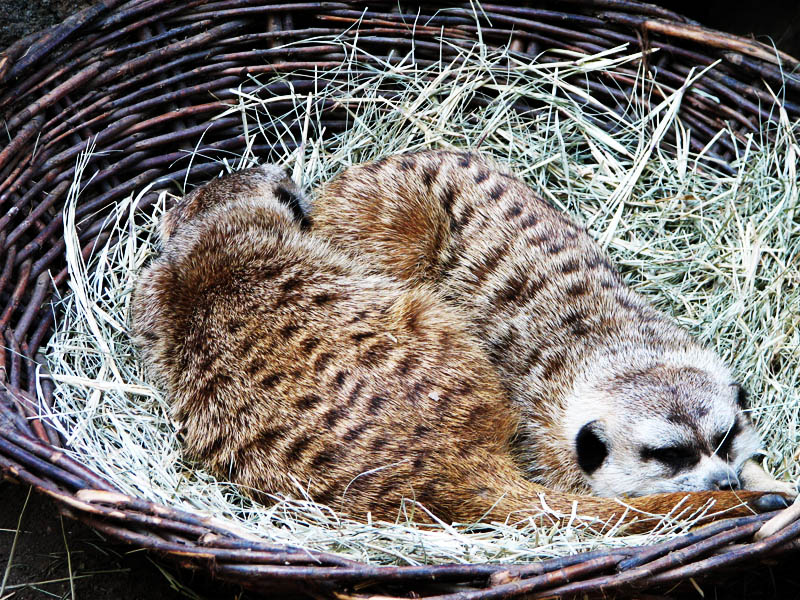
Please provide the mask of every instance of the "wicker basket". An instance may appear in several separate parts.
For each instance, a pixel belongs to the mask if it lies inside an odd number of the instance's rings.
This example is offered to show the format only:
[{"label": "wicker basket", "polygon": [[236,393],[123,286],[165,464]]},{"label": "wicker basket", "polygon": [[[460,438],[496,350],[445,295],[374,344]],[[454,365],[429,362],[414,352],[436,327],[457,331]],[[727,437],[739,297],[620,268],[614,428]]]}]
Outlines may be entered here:
[{"label": "wicker basket", "polygon": [[[443,583],[458,598],[510,598],[532,593],[554,596],[660,586],[743,561],[756,562],[798,547],[800,522],[758,542],[749,541],[769,515],[724,521],[660,545],[583,554],[527,566],[467,565],[408,567],[371,567],[331,555],[253,541],[210,520],[118,493],[113,485],[57,450],[63,440],[38,417],[35,370],[43,362],[40,349],[53,326],[52,281],[62,289],[66,278],[61,213],[74,172],[75,158],[94,136],[97,151],[113,151],[93,160],[99,174],[87,185],[77,209],[85,258],[105,234],[100,227],[111,203],[155,181],[154,191],[185,178],[193,185],[217,172],[216,155],[245,147],[235,119],[209,119],[221,113],[233,87],[251,73],[295,72],[342,61],[341,48],[320,44],[287,49],[282,44],[314,35],[345,32],[360,19],[359,42],[385,61],[409,48],[411,24],[415,22],[415,59],[423,63],[454,51],[437,43],[441,34],[466,43],[476,35],[475,16],[469,3],[427,3],[398,10],[395,0],[275,3],[264,0],[105,0],[49,30],[27,37],[0,54],[0,107],[10,141],[0,152],[0,469],[5,475],[52,497],[61,510],[115,539],[154,551],[180,565],[211,570],[217,577],[262,592],[284,589],[317,596],[352,590],[396,596],[441,593]],[[778,94],[790,119],[800,118],[800,79],[785,74],[797,68],[797,61],[757,42],[706,29],[669,11],[629,0],[551,0],[539,8],[485,4],[479,16],[485,43],[510,46],[528,58],[549,47],[590,54],[628,42],[632,48],[660,47],[645,66],[653,74],[652,98],[680,86],[691,68],[722,61],[687,92],[680,111],[683,122],[692,127],[692,147],[723,165],[734,156],[729,135],[713,139],[720,128],[728,127],[738,136],[771,130],[764,125],[779,118],[772,93]],[[620,70],[611,82],[598,78],[582,82],[609,106],[622,108],[632,94],[636,73]],[[175,162],[203,131],[207,150],[188,172]],[[332,131],[345,126],[345,116],[332,106],[327,121]],[[39,395],[48,402],[53,393],[45,378]]]}]

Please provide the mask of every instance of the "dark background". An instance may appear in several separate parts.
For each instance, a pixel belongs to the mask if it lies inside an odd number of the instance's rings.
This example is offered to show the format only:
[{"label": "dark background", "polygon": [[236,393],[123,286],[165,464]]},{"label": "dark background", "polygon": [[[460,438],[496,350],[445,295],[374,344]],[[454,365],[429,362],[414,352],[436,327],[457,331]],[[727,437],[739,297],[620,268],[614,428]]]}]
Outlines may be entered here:
[{"label": "dark background", "polygon": [[[35,494],[28,495],[28,488],[0,481],[0,582],[7,567],[15,536],[17,540],[5,593],[0,599],[16,600],[72,597],[68,577],[70,563],[74,576],[75,598],[126,600],[157,598],[246,598],[232,589],[213,584],[202,574],[179,572],[159,564],[143,552],[108,544],[95,532],[66,518],[61,519],[50,501]],[[765,43],[772,43],[785,52],[800,58],[800,1],[794,0],[737,3],[724,0],[696,0],[659,3],[707,26],[741,35],[751,35]],[[57,23],[93,2],[77,0],[0,0],[0,48],[4,48],[25,35]],[[725,584],[703,586],[707,598],[800,598],[800,572],[787,563],[800,559],[796,554],[784,559],[783,563],[747,573],[748,578],[743,580],[741,570]],[[699,598],[697,591],[685,585],[680,592],[668,592],[659,598],[676,597]]]},{"label": "dark background", "polygon": [[[768,0],[741,2],[726,0],[678,0],[673,2],[665,1],[654,3],[689,17],[709,27],[740,35],[752,35],[757,39],[768,44],[774,42],[778,48],[800,59],[800,2],[796,0]],[[0,48],[4,48],[23,36],[54,24],[80,9],[89,6],[94,3],[86,0],[0,0]]]}]

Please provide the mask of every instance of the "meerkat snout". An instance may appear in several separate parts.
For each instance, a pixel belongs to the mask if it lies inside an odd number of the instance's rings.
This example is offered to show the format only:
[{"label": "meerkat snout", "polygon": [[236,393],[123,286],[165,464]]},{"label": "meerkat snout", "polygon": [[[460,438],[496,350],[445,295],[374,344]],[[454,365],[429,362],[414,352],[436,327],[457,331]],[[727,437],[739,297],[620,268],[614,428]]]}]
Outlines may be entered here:
[{"label": "meerkat snout", "polygon": [[656,418],[642,419],[631,416],[631,422],[625,423],[625,418],[606,424],[594,420],[584,425],[575,437],[575,459],[594,493],[603,496],[636,496],[675,491],[730,490],[740,489],[738,473],[744,462],[759,450],[756,435],[737,424],[731,426],[730,430],[739,429],[732,440],[716,451],[712,447],[713,439],[725,434],[697,435],[697,423],[678,424]]},{"label": "meerkat snout", "polygon": [[710,478],[709,485],[709,489],[730,490],[734,490],[739,489],[740,485],[738,476],[725,464],[721,469],[717,470]]}]

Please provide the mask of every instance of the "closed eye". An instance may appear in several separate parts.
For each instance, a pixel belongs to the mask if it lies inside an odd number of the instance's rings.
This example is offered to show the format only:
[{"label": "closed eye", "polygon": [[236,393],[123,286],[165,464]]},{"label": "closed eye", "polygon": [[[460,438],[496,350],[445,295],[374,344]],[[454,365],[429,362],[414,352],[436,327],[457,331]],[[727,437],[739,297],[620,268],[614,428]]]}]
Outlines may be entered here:
[{"label": "closed eye", "polygon": [[699,462],[700,456],[697,450],[687,446],[669,446],[671,447],[651,448],[645,448],[641,451],[641,455],[644,460],[656,460],[672,468],[673,470],[678,471],[688,468]]},{"label": "closed eye", "polygon": [[741,427],[737,418],[727,432],[717,435],[714,441],[715,449],[715,454],[726,460],[731,455],[732,445],[735,437],[739,434]]}]

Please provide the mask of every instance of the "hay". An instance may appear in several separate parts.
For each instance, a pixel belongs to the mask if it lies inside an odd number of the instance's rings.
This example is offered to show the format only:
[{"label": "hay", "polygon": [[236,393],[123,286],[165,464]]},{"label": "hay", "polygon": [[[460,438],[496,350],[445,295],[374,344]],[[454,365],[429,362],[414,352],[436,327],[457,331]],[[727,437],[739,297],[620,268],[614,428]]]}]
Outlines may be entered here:
[{"label": "hay", "polygon": [[[622,47],[590,57],[550,51],[548,63],[527,61],[507,51],[462,43],[460,60],[420,67],[409,57],[380,69],[358,62],[362,51],[339,40],[317,39],[346,46],[350,58],[334,70],[307,73],[320,84],[316,94],[275,96],[267,86],[282,79],[250,77],[244,84],[258,90],[236,93],[239,101],[221,116],[240,115],[249,150],[222,163],[220,171],[245,167],[255,162],[277,162],[289,166],[300,185],[309,191],[350,165],[400,152],[437,147],[478,148],[512,167],[557,206],[581,219],[608,249],[630,284],[722,355],[751,392],[753,416],[768,448],[765,465],[780,478],[796,479],[800,388],[795,366],[800,358],[800,284],[797,267],[800,245],[798,233],[797,126],[783,117],[774,143],[753,136],[738,141],[734,176],[720,173],[689,150],[689,132],[676,116],[684,88],[673,92],[653,110],[642,114],[641,103],[631,102],[622,116],[609,111],[569,76],[635,65],[639,56]],[[579,521],[561,528],[536,527],[528,521],[485,524],[479,529],[465,525],[415,525],[400,514],[394,524],[349,522],[303,497],[303,482],[298,482],[297,500],[278,498],[270,508],[252,503],[234,487],[183,461],[176,431],[168,416],[168,400],[144,381],[141,364],[127,334],[131,292],[138,272],[157,250],[154,238],[168,193],[162,191],[153,211],[135,212],[147,189],[118,204],[109,219],[110,243],[96,249],[88,265],[83,262],[75,228],[75,205],[92,156],[90,147],[80,160],[64,216],[71,290],[57,304],[57,328],[47,348],[47,362],[56,386],[54,417],[74,456],[129,494],[213,515],[270,540],[338,553],[370,563],[523,562],[607,546],[648,543],[685,531],[697,515],[665,520],[655,532],[645,536],[603,536]],[[333,102],[347,109],[352,119],[346,132],[326,134],[323,107]],[[276,126],[285,145],[266,156],[254,156],[251,148],[273,137]],[[656,144],[668,132],[674,132],[677,152],[669,155]],[[521,98],[542,106],[523,114],[507,109]],[[617,122],[613,134],[598,127],[597,114]],[[299,135],[280,124],[294,119],[302,124]],[[267,112],[288,100],[292,106],[284,115]],[[201,138],[186,160],[203,154]]]}]

